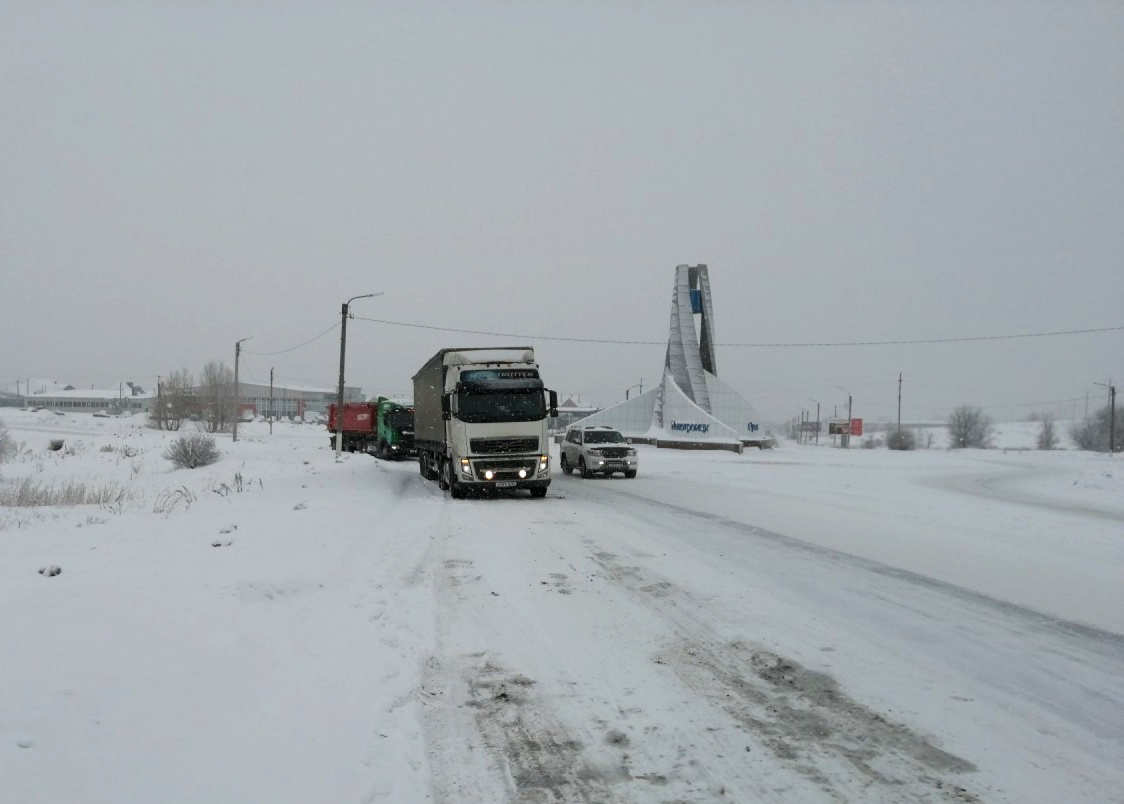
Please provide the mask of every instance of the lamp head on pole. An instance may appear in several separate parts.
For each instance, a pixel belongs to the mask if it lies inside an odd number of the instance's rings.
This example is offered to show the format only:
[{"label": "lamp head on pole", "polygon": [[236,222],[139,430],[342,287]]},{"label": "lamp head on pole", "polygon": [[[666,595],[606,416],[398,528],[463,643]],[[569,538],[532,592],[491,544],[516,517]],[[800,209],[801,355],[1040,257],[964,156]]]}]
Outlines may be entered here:
[{"label": "lamp head on pole", "polygon": [[373,293],[363,294],[349,298],[345,304],[350,305],[350,303],[354,301],[359,299],[370,298],[379,296],[384,295],[384,292],[377,292]]}]

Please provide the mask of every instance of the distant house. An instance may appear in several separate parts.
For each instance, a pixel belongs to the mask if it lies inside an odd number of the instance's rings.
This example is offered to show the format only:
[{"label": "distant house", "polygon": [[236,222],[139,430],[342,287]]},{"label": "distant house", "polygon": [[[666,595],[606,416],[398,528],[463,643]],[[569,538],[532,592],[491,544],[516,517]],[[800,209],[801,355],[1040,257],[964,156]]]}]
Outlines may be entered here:
[{"label": "distant house", "polygon": [[556,432],[565,430],[574,422],[598,412],[601,408],[593,407],[584,407],[577,404],[572,397],[569,397],[558,406],[558,418],[552,422],[551,427]]},{"label": "distant house", "polygon": [[39,407],[62,411],[91,412],[103,410],[114,412],[131,412],[146,411],[151,407],[152,394],[133,395],[126,393],[122,387],[115,389],[76,389],[69,385],[64,390],[45,391],[24,396],[22,400],[25,406]]}]

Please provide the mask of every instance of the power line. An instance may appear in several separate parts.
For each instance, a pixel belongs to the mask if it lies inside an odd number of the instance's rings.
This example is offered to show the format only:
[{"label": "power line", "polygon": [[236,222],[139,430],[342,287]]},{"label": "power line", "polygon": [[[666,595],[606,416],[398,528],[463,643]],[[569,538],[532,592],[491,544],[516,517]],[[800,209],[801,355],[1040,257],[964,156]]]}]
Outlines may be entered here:
[{"label": "power line", "polygon": [[285,349],[267,352],[261,352],[244,349],[242,353],[260,356],[273,356],[287,353],[311,344],[339,327],[339,323],[337,322],[313,337],[307,340]]},{"label": "power line", "polygon": [[413,322],[404,322],[358,316],[353,316],[354,319],[387,325],[453,333],[516,338],[530,340],[568,342],[631,345],[666,345],[666,341],[656,341],[621,339],[584,338],[578,337],[533,335],[514,333],[435,326]]},{"label": "power line", "polygon": [[[976,336],[957,336],[937,338],[897,339],[858,341],[812,342],[773,342],[719,343],[718,346],[736,348],[822,348],[903,345],[923,345],[949,343],[962,343],[1080,335],[1085,334],[1101,334],[1124,331],[1124,325],[1110,327],[1041,331],[1022,333]],[[446,327],[412,322],[407,322],[357,316],[352,317],[356,319],[385,325],[454,333],[516,338],[525,340],[604,344],[615,345],[666,345],[666,341],[535,335],[530,334]]]}]

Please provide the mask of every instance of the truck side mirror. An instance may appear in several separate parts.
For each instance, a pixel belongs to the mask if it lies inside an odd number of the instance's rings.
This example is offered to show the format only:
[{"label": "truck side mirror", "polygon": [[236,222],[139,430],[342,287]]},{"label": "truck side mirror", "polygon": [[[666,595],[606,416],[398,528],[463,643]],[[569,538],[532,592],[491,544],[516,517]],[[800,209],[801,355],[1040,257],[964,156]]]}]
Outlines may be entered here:
[{"label": "truck side mirror", "polygon": [[552,418],[558,418],[558,409],[557,392],[553,390],[548,391],[549,399],[549,416]]},{"label": "truck side mirror", "polygon": [[441,397],[441,405],[442,417],[445,421],[451,419],[450,397],[447,393]]}]

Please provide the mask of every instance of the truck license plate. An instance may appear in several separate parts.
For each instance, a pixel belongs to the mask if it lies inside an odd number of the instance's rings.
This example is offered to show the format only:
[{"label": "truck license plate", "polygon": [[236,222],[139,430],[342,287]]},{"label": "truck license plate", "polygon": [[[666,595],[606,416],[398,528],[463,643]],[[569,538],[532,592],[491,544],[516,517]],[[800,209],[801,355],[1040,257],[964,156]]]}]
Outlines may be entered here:
[{"label": "truck license plate", "polygon": [[498,488],[511,488],[516,486],[516,482],[511,480],[504,481],[496,481],[494,485]]}]

